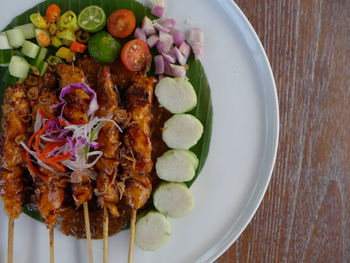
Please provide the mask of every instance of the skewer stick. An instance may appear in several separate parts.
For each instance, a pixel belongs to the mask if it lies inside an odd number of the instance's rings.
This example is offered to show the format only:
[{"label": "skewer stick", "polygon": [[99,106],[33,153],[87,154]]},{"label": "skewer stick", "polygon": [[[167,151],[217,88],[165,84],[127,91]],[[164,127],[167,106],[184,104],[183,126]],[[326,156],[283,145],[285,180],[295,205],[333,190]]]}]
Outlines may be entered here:
[{"label": "skewer stick", "polygon": [[137,210],[133,208],[132,213],[130,227],[130,237],[129,250],[128,259],[128,263],[133,263],[134,246],[135,234],[135,228],[136,220]]},{"label": "skewer stick", "polygon": [[88,204],[86,201],[83,205],[84,209],[84,213],[85,225],[87,241],[88,249],[89,263],[93,263],[94,262],[93,255],[92,245],[91,234],[90,222],[89,215]]},{"label": "skewer stick", "polygon": [[51,226],[49,231],[50,247],[50,263],[54,263],[54,228],[52,227]]},{"label": "skewer stick", "polygon": [[104,216],[103,233],[103,263],[107,263],[108,261],[108,240],[109,224],[108,211],[106,207],[104,207]]},{"label": "skewer stick", "polygon": [[8,226],[8,247],[7,262],[9,263],[13,263],[13,258],[14,236],[14,219],[9,217]]}]

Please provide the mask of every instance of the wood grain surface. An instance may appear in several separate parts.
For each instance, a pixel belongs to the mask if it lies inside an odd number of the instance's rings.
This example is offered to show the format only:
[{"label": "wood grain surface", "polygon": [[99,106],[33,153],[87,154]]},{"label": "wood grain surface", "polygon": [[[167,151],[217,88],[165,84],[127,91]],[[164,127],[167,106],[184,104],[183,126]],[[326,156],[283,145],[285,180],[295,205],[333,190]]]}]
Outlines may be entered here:
[{"label": "wood grain surface", "polygon": [[279,148],[275,170],[268,190],[258,211],[242,235],[224,255],[218,259],[216,263],[247,262],[350,262],[350,0],[236,0],[256,30],[266,50],[275,76],[279,98],[281,124]]}]

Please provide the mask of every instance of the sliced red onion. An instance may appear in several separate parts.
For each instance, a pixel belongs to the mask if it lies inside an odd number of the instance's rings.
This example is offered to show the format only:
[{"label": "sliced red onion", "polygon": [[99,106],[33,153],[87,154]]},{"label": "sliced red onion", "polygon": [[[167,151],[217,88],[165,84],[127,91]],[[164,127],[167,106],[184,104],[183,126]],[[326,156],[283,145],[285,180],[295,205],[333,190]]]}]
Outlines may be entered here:
[{"label": "sliced red onion", "polygon": [[171,30],[169,28],[165,27],[157,22],[156,21],[154,26],[155,28],[158,32],[170,33]]},{"label": "sliced red onion", "polygon": [[204,42],[204,34],[202,29],[196,28],[192,28],[194,29],[190,29],[188,37],[188,43],[190,43],[192,47],[192,44],[198,44],[196,43],[203,44]]},{"label": "sliced red onion", "polygon": [[143,20],[141,28],[145,33],[148,36],[155,34],[156,34],[156,31],[152,21],[146,16],[145,16]]},{"label": "sliced red onion", "polygon": [[153,35],[151,36],[147,39],[147,43],[150,48],[154,47],[158,42],[159,41],[159,37],[157,35]]},{"label": "sliced red onion", "polygon": [[154,6],[151,11],[151,14],[155,15],[153,16],[162,17],[164,15],[165,9],[163,6]]},{"label": "sliced red onion", "polygon": [[185,64],[186,66],[187,61],[187,57],[184,56],[177,47],[174,47],[172,50],[172,52],[175,56],[180,65],[184,66]]},{"label": "sliced red onion", "polygon": [[162,55],[164,58],[164,60],[170,63],[176,63],[176,56],[172,54],[171,55],[171,51],[169,54],[162,53]]},{"label": "sliced red onion", "polygon": [[[172,47],[173,43],[173,38],[170,34],[162,32],[160,32],[159,35],[159,41],[157,45],[158,52],[162,54],[163,53],[164,53],[168,54],[170,51]],[[158,49],[158,45],[160,46]]]},{"label": "sliced red onion", "polygon": [[186,75],[186,68],[187,67],[178,65],[170,64],[169,64],[171,72],[171,76],[176,77],[185,77]]},{"label": "sliced red onion", "polygon": [[171,34],[173,37],[174,42],[177,47],[179,47],[185,40],[185,35],[182,31],[175,29],[174,28],[171,32]]},{"label": "sliced red onion", "polygon": [[159,21],[159,25],[160,24],[164,27],[170,29],[171,29],[175,28],[177,23],[176,22],[173,18],[164,18],[166,19],[161,19],[163,20]]},{"label": "sliced red onion", "polygon": [[38,131],[41,127],[43,123],[43,116],[37,112],[36,117],[35,123],[34,126],[34,132]]},{"label": "sliced red onion", "polygon": [[59,104],[53,105],[53,108],[57,108],[60,106],[62,106],[61,116],[62,115],[64,107],[66,103],[64,96],[74,89],[81,89],[87,93],[89,96],[90,94],[91,99],[88,112],[86,113],[89,115],[91,115],[97,111],[99,107],[98,105],[97,98],[95,91],[88,86],[87,84],[83,83],[79,83],[75,84],[72,84],[62,88],[61,92],[59,96],[60,102]]},{"label": "sliced red onion", "polygon": [[134,38],[142,40],[146,42],[147,36],[146,38],[146,33],[142,30],[140,29],[142,28],[136,28],[134,34]]},{"label": "sliced red onion", "polygon": [[192,45],[191,45],[193,53],[194,53],[195,57],[196,61],[197,60],[203,56],[204,52],[204,46],[201,44],[194,44]]},{"label": "sliced red onion", "polygon": [[158,56],[154,56],[155,69],[155,73],[158,74],[163,74],[164,72],[164,63],[163,56],[161,55],[156,55]]},{"label": "sliced red onion", "polygon": [[183,42],[179,47],[179,51],[187,58],[189,57],[191,51],[191,47],[185,42]]}]

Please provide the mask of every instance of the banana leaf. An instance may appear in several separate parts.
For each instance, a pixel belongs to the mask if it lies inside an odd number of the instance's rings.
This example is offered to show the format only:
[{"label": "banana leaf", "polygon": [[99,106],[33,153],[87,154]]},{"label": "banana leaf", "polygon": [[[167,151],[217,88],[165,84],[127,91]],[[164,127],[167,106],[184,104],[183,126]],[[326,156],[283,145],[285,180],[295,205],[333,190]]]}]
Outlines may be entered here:
[{"label": "banana leaf", "polygon": [[[188,62],[189,68],[187,76],[195,89],[198,96],[198,104],[196,108],[190,112],[200,120],[204,127],[204,132],[201,139],[191,150],[196,154],[199,159],[199,164],[195,178],[185,184],[190,187],[199,175],[205,163],[209,150],[212,126],[212,108],[210,88],[205,72],[200,62],[195,60],[191,55]],[[52,4],[58,4],[63,12],[72,10],[78,14],[84,8],[90,5],[97,5],[103,8],[107,16],[117,9],[128,9],[134,12],[137,20],[137,25],[140,25],[143,18],[146,15],[152,19],[156,18],[150,13],[150,9],[133,0],[51,0],[47,0],[30,9],[13,19],[11,23],[6,28],[0,31],[7,30],[19,25],[30,23],[29,17],[32,13],[37,12],[45,14],[47,7]],[[29,216],[35,219],[42,221],[41,216],[36,211],[32,211],[24,207],[24,212]],[[3,81],[0,81],[0,101],[3,101],[3,97],[7,86]],[[7,68],[0,68],[0,80],[2,80]],[[2,113],[0,111],[0,118]]]}]

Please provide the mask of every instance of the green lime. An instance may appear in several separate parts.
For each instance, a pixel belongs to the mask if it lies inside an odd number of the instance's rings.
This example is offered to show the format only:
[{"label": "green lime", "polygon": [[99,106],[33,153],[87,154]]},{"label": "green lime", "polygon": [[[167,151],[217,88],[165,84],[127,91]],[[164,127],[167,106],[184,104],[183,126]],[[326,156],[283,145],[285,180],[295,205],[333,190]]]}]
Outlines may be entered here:
[{"label": "green lime", "polygon": [[114,38],[108,33],[104,31],[101,31],[96,34],[90,37],[88,44],[88,48],[90,56],[95,60],[99,62],[103,62],[110,63],[114,61],[119,55],[120,54],[121,46],[118,41]]},{"label": "green lime", "polygon": [[103,9],[97,6],[93,5],[87,7],[80,12],[78,19],[78,23],[81,28],[87,32],[92,33],[98,32],[99,31],[103,29],[106,23],[106,15]]}]

